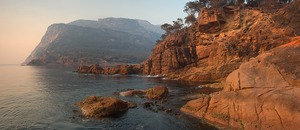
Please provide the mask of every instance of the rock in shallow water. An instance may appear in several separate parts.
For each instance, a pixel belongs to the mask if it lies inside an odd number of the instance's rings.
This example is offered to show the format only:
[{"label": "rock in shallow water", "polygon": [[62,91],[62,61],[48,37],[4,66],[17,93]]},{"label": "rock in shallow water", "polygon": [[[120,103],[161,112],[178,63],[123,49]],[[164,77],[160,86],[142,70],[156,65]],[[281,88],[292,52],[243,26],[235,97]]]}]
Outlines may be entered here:
[{"label": "rock in shallow water", "polygon": [[77,105],[80,107],[83,114],[83,115],[87,117],[98,118],[104,117],[111,116],[124,113],[125,112],[128,110],[128,103],[117,98],[111,97],[89,96],[91,97],[89,97],[83,101],[78,103]]},{"label": "rock in shallow water", "polygon": [[157,86],[152,88],[151,88],[146,91],[146,96],[150,99],[162,99],[167,97],[169,92],[168,93],[168,88],[164,86]]},{"label": "rock in shallow water", "polygon": [[126,97],[139,96],[141,96],[145,94],[145,91],[141,90],[127,90],[129,91],[120,92],[120,95]]},{"label": "rock in shallow water", "polygon": [[137,107],[137,103],[133,102],[128,102],[128,108],[136,108]]}]

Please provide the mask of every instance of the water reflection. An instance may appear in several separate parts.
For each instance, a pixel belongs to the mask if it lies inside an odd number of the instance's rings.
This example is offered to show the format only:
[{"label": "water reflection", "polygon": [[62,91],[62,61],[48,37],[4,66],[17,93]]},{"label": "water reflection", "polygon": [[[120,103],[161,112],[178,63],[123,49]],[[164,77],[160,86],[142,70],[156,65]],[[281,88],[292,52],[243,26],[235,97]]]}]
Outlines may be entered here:
[{"label": "water reflection", "polygon": [[[178,108],[186,102],[180,100],[179,96],[183,95],[193,88],[197,88],[198,84],[173,81],[167,81],[156,78],[148,78],[134,75],[130,76],[125,76],[117,75],[109,76],[72,73],[72,69],[65,68],[33,67],[23,67],[17,66],[11,67],[4,67],[0,66],[2,73],[0,81],[1,82],[0,93],[0,129],[91,129],[95,128],[102,129],[199,129],[199,121],[186,117],[178,118],[174,115],[161,112],[155,113],[142,108],[140,104],[148,99],[119,97],[125,100],[137,102],[139,105],[137,109],[132,109],[118,118],[106,118],[103,120],[98,120],[88,119],[80,117],[78,113],[72,112],[79,109],[73,104],[91,95],[106,96],[113,96],[114,92],[126,89],[146,89],[155,86],[164,85],[170,88],[171,95],[168,101],[165,105],[179,112]],[[205,125],[200,128],[213,128]]]},{"label": "water reflection", "polygon": [[[34,119],[35,115],[39,113],[36,109],[37,108],[42,105],[40,102],[44,97],[44,95],[40,93],[40,88],[38,87],[44,84],[38,80],[35,74],[38,70],[32,67],[8,66],[0,66],[1,75],[0,80],[1,85],[0,88],[0,120],[1,118],[0,125],[0,129],[5,128],[17,129],[18,128],[25,128],[37,119]],[[42,115],[44,113],[40,113]]]}]

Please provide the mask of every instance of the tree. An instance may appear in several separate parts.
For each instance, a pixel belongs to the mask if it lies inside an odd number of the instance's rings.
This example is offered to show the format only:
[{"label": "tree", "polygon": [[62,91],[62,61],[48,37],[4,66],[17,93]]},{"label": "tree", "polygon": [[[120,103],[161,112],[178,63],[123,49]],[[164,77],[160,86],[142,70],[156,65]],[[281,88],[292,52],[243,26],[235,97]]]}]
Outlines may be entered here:
[{"label": "tree", "polygon": [[173,25],[166,23],[162,25],[161,24],[161,28],[167,33],[165,34],[169,34],[174,33],[174,32],[179,30],[182,29],[182,28],[184,24],[183,25],[183,20],[180,18],[179,18],[175,21],[173,21]]},{"label": "tree", "polygon": [[237,0],[210,0],[209,5],[211,6],[209,7],[217,8],[221,7],[225,5],[235,4],[236,2],[235,1]]},{"label": "tree", "polygon": [[184,5],[184,10],[183,11],[190,15],[190,14],[194,14],[200,11],[201,8],[205,6],[201,5],[201,2],[196,0],[194,1],[187,2],[185,6]]},{"label": "tree", "polygon": [[199,11],[200,13],[201,8],[206,7],[208,7],[210,2],[210,0],[194,0],[196,1],[191,1],[186,3],[184,7],[184,10],[183,11],[189,15],[186,17],[185,18],[185,23],[188,24],[192,24],[196,22],[197,20],[195,16]]},{"label": "tree", "polygon": [[161,29],[162,29],[167,33],[165,34],[169,34],[172,33],[173,29],[173,26],[171,24],[165,23],[166,24],[161,25]]},{"label": "tree", "polygon": [[194,14],[191,14],[186,17],[185,18],[185,23],[189,25],[190,25],[196,22],[197,20]]},{"label": "tree", "polygon": [[174,31],[178,31],[178,30],[182,29],[182,28],[184,24],[183,23],[183,19],[179,18],[178,17],[176,21],[173,21],[173,29]]}]

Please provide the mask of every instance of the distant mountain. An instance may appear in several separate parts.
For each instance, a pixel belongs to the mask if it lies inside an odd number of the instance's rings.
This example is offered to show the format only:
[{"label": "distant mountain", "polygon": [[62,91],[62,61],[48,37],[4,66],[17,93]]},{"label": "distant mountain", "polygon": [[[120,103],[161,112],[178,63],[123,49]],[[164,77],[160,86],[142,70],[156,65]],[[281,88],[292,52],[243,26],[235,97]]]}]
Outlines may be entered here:
[{"label": "distant mountain", "polygon": [[39,44],[25,61],[24,65],[76,65],[91,64],[93,63],[111,65],[115,63],[138,63],[146,59],[150,54],[156,40],[160,37],[163,32],[158,25],[153,25],[147,21],[121,18],[105,18],[97,21],[87,20],[77,20],[67,24],[54,24],[48,27],[49,28]]}]

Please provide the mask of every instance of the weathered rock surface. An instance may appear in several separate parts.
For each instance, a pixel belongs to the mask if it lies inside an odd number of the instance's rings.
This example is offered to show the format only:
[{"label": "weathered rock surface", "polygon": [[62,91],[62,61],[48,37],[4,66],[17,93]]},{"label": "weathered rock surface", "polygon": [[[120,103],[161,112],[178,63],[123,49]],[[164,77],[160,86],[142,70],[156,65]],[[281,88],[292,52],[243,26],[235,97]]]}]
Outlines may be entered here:
[{"label": "weathered rock surface", "polygon": [[235,91],[254,87],[265,88],[275,88],[300,87],[300,37],[295,37],[291,43],[281,46],[263,54],[259,55],[258,57],[254,58],[240,66],[238,70],[236,70],[230,74],[227,78],[225,86],[223,91]]},{"label": "weathered rock surface", "polygon": [[202,8],[198,15],[198,25],[199,31],[204,32],[210,33],[214,33],[220,31],[222,27],[222,26],[220,25],[225,23],[224,16],[221,11],[216,9],[216,8],[211,10],[205,7],[203,8]]},{"label": "weathered rock surface", "polygon": [[119,99],[112,97],[105,97],[95,96],[91,96],[89,97],[83,101],[76,104],[80,107],[83,114],[83,115],[87,117],[98,118],[116,115],[119,114],[126,112],[128,109],[128,103]]},{"label": "weathered rock surface", "polygon": [[146,96],[150,99],[162,99],[167,97],[169,92],[168,93],[168,88],[164,86],[157,86],[152,88],[151,88],[146,91]]},{"label": "weathered rock surface", "polygon": [[300,37],[295,37],[291,43],[283,45],[262,54],[241,65],[238,70],[236,70],[229,75],[226,80],[226,84],[222,92],[215,93],[189,102],[180,109],[184,112],[213,123],[233,128],[244,129],[299,129],[300,125],[298,122],[300,121],[300,42]]},{"label": "weathered rock surface", "polygon": [[[276,47],[290,42],[292,37],[299,35],[299,31],[300,29],[298,25],[300,19],[299,14],[299,4],[295,3],[280,9],[275,13],[267,13],[263,11],[251,9],[246,7],[242,8],[234,8],[230,10],[233,12],[222,12],[222,9],[211,11],[218,12],[211,16],[204,12],[199,13],[199,19],[202,20],[201,25],[192,25],[188,28],[168,36],[154,48],[151,56],[142,64],[143,74],[150,75],[155,75],[162,74],[167,75],[169,79],[196,81],[205,80],[203,81],[225,78],[233,71],[239,67],[241,63],[248,61],[252,57],[254,57]],[[208,32],[201,32],[201,28],[213,29]],[[222,24],[212,24],[217,27],[212,28],[211,23],[218,23],[224,21]],[[219,19],[219,11],[221,16],[223,16],[224,20]]]}]

